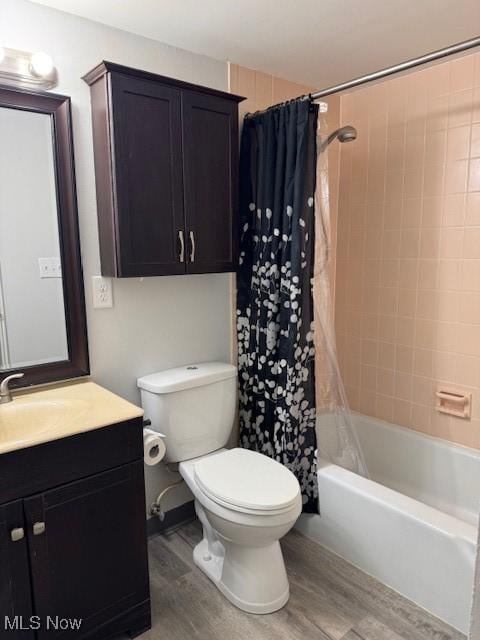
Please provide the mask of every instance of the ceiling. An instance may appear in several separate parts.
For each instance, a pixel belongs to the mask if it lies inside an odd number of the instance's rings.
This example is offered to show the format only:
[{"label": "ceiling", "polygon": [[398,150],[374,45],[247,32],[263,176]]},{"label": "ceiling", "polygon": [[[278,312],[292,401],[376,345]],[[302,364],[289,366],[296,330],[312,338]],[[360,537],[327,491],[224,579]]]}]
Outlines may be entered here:
[{"label": "ceiling", "polygon": [[319,88],[330,86],[454,43],[480,35],[480,0],[120,0],[33,0],[33,1],[194,52],[237,63]]}]

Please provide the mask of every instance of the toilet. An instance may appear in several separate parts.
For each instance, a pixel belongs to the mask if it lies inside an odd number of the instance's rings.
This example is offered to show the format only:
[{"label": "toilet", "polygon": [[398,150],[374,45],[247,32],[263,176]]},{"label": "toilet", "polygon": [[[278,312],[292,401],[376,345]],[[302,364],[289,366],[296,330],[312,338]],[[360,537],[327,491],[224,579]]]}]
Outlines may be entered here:
[{"label": "toilet", "polygon": [[237,370],[233,365],[214,362],[185,366],[148,375],[138,379],[145,416],[151,421],[152,427],[165,435],[166,462],[179,463],[179,471],[194,495],[196,512],[203,527],[203,540],[194,548],[194,562],[232,603],[244,611],[260,614],[270,613],[283,607],[289,598],[289,586],[279,540],[291,529],[301,512],[302,504],[299,483],[293,474],[281,464],[259,453],[241,448],[225,449],[234,421],[237,399]]}]

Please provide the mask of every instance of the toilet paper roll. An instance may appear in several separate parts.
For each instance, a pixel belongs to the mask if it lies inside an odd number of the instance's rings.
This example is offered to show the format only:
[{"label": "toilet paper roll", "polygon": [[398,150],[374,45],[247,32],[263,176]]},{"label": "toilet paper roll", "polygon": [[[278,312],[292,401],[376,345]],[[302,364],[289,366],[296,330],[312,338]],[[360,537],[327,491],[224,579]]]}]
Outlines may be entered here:
[{"label": "toilet paper roll", "polygon": [[166,450],[165,445],[162,439],[163,435],[156,432],[150,429],[144,429],[143,432],[144,456],[144,461],[146,465],[151,466],[158,464],[164,457]]}]

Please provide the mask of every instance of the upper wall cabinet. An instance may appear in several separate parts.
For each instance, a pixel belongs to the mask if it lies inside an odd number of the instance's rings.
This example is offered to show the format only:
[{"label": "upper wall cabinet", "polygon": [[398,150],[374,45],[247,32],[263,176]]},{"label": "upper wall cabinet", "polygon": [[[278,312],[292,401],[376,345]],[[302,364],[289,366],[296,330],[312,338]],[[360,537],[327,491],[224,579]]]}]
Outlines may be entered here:
[{"label": "upper wall cabinet", "polygon": [[238,102],[243,99],[237,96],[107,62],[103,62],[83,78],[91,88],[96,181],[102,275],[123,277],[235,271],[237,258],[238,149]]}]

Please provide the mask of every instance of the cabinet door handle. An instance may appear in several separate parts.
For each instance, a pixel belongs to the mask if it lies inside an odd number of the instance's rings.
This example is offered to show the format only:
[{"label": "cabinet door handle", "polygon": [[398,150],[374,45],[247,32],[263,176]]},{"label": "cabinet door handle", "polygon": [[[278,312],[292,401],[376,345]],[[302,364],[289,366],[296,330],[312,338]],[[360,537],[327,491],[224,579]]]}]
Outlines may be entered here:
[{"label": "cabinet door handle", "polygon": [[14,542],[18,541],[23,539],[25,534],[23,528],[21,527],[17,527],[19,528],[13,528],[10,533],[11,540]]},{"label": "cabinet door handle", "polygon": [[185,251],[184,236],[183,231],[179,229],[178,233],[178,237],[180,245],[179,261],[182,263],[184,262]]},{"label": "cabinet door handle", "polygon": [[38,536],[36,535],[40,535],[44,533],[46,528],[45,522],[35,522],[33,525],[33,535]]},{"label": "cabinet door handle", "polygon": [[195,241],[194,232],[190,230],[189,235],[191,247],[190,260],[190,262],[194,263],[195,259]]}]

